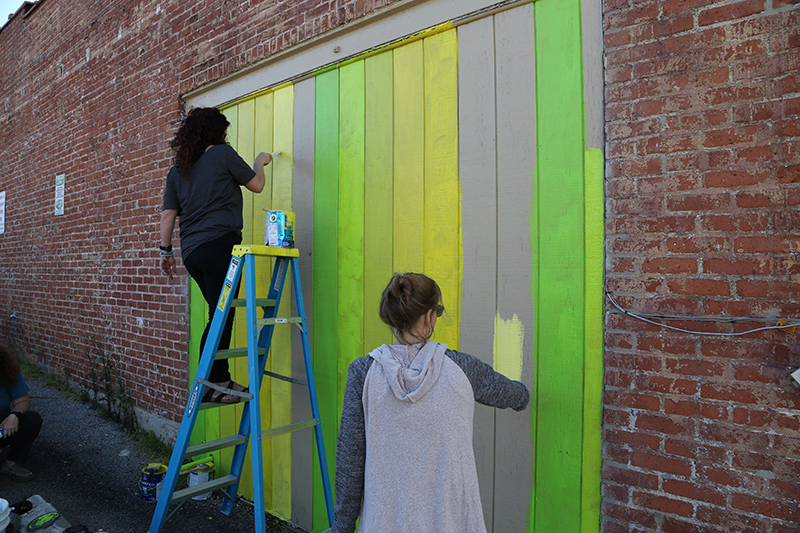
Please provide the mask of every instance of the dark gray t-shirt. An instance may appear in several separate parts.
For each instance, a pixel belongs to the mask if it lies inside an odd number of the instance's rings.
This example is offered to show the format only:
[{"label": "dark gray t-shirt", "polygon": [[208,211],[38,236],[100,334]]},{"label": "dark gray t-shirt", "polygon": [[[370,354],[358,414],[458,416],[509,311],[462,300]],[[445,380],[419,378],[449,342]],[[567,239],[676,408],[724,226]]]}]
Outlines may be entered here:
[{"label": "dark gray t-shirt", "polygon": [[193,166],[188,178],[184,178],[177,167],[173,166],[168,173],[164,196],[163,209],[176,209],[180,218],[180,234],[182,254],[184,260],[200,245],[232,232],[241,235],[243,224],[242,212],[243,202],[240,186],[244,185],[256,175],[254,171],[229,144],[214,145],[204,153]]}]

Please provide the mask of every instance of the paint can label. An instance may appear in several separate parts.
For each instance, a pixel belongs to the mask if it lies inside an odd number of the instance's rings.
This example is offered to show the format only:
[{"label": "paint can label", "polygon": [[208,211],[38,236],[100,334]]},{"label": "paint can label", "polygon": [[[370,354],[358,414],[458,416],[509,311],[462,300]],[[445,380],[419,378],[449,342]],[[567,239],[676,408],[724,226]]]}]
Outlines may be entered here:
[{"label": "paint can label", "polygon": [[[214,472],[215,468],[213,464],[201,464],[189,474],[188,486],[193,487],[214,480]],[[209,492],[192,497],[193,500],[205,500],[209,498],[212,492]]]},{"label": "paint can label", "polygon": [[156,502],[159,496],[167,470],[167,465],[152,463],[142,469],[142,477],[139,483],[141,497],[144,502]]},{"label": "paint can label", "polygon": [[294,247],[294,238],[295,216],[295,212],[273,211],[266,211],[265,234],[265,245],[269,246],[278,247],[290,248]]}]

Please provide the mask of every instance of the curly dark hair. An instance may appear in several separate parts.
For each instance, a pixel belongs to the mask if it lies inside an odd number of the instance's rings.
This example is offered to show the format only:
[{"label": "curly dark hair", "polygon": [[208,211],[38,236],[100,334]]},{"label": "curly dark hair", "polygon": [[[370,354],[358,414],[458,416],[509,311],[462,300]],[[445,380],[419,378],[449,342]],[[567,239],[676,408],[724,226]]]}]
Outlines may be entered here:
[{"label": "curly dark hair", "polygon": [[17,381],[20,370],[20,367],[16,359],[9,349],[4,345],[0,343],[0,385],[7,386],[13,386]]},{"label": "curly dark hair", "polygon": [[180,171],[184,178],[188,178],[193,165],[202,155],[209,145],[225,144],[226,140],[226,131],[230,124],[226,117],[216,108],[195,108],[184,118],[170,145],[175,152],[174,163]]}]

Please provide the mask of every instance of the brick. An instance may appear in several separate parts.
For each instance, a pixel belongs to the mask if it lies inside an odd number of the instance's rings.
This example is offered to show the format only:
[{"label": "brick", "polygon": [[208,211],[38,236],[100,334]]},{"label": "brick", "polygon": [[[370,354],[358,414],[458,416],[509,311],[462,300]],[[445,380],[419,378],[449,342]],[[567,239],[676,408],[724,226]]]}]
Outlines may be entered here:
[{"label": "brick", "polygon": [[666,282],[669,289],[676,293],[681,294],[704,296],[726,296],[730,295],[730,286],[729,282],[725,280],[721,280],[697,278],[689,278],[685,279],[676,279]]},{"label": "brick", "polygon": [[747,17],[763,12],[765,5],[764,0],[746,0],[739,1],[729,5],[706,9],[700,12],[698,19],[699,26],[704,26]]},{"label": "brick", "polygon": [[634,504],[651,509],[670,514],[687,517],[692,515],[694,509],[693,504],[688,502],[655,494],[641,492],[634,495],[633,498]]},{"label": "brick", "polygon": [[653,258],[645,261],[642,266],[642,272],[653,273],[697,273],[698,269],[697,260],[685,258]]},{"label": "brick", "polygon": [[622,468],[606,463],[602,469],[602,476],[605,481],[612,483],[617,483],[644,489],[648,489],[652,490],[658,488],[658,476],[654,474],[643,472],[638,472],[627,468]]},{"label": "brick", "polygon": [[639,467],[645,469],[674,475],[687,477],[691,475],[692,471],[691,462],[684,459],[666,457],[650,453],[638,452],[634,452],[631,456],[631,466]]},{"label": "brick", "polygon": [[664,410],[666,414],[683,416],[688,417],[698,416],[710,420],[728,420],[730,413],[727,406],[692,400],[683,400],[665,399],[665,406]]},{"label": "brick", "polygon": [[704,273],[719,274],[726,274],[739,276],[758,275],[767,275],[771,271],[769,258],[751,258],[746,258],[729,259],[725,258],[708,258],[703,260],[702,267]]}]

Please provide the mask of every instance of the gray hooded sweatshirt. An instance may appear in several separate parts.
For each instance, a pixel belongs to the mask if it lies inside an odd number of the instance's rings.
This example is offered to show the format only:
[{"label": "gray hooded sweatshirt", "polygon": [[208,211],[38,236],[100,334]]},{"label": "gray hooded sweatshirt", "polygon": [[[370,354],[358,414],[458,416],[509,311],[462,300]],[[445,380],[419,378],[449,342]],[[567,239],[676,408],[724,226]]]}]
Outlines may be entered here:
[{"label": "gray hooded sweatshirt", "polygon": [[333,533],[352,533],[359,516],[358,531],[362,533],[402,532],[407,533],[485,533],[472,444],[474,401],[495,407],[523,409],[529,401],[529,392],[523,384],[509,380],[478,359],[466,354],[450,350],[443,344],[428,342],[415,345],[384,345],[352,363],[349,370],[337,450],[336,501]]}]

